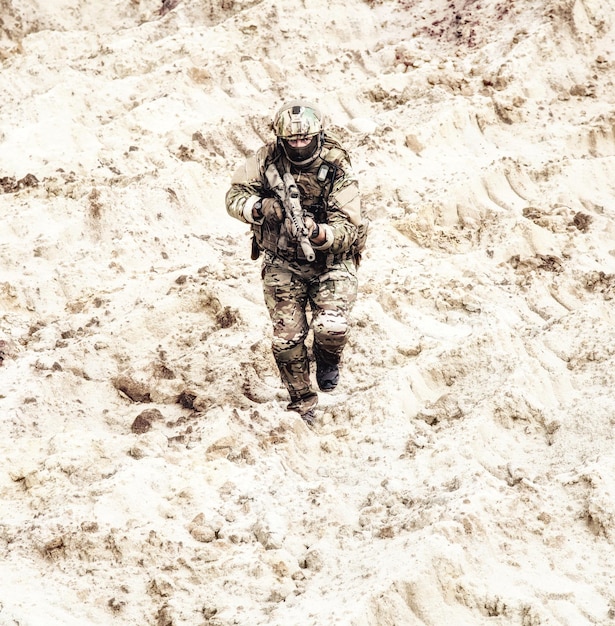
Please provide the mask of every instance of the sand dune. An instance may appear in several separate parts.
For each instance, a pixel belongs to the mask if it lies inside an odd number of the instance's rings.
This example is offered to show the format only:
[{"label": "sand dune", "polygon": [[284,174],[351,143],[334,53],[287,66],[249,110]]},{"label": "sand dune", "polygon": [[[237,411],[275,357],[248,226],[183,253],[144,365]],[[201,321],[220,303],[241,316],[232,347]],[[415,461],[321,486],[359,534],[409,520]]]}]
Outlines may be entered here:
[{"label": "sand dune", "polygon": [[[72,0],[0,2],[0,447],[0,624],[4,626],[141,625],[164,626],[279,626],[608,625],[615,619],[614,345],[615,242],[615,12],[606,0],[377,1],[169,2],[114,0],[94,6]],[[224,196],[235,166],[270,137],[269,120],[280,103],[296,96],[317,100],[350,150],[372,228],[339,389],[322,399],[313,430],[285,408],[286,400],[270,351],[270,329],[246,229],[224,212]]]}]

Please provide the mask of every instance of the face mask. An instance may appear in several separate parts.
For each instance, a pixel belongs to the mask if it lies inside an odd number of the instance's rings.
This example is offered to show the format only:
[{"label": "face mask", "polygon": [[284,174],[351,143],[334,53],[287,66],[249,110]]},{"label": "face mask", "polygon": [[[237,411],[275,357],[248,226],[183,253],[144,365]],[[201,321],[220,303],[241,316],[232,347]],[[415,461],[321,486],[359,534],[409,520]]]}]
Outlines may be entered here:
[{"label": "face mask", "polygon": [[290,146],[286,140],[282,140],[283,150],[290,161],[295,164],[303,164],[314,156],[319,147],[319,139],[318,135],[314,135],[308,145],[300,148]]}]

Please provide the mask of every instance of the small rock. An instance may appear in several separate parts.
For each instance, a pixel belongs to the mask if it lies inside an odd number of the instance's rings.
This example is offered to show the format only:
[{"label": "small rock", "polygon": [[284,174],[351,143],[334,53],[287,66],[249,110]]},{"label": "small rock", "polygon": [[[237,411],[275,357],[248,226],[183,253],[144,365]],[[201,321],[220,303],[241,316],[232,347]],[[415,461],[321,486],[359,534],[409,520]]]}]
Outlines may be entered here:
[{"label": "small rock", "polygon": [[143,415],[138,415],[133,422],[131,426],[131,431],[136,434],[142,434],[148,432],[151,428],[151,422],[147,418],[142,416]]},{"label": "small rock", "polygon": [[9,358],[15,359],[17,353],[16,343],[6,340],[0,340],[0,366],[2,366],[5,360]]},{"label": "small rock", "polygon": [[135,419],[131,427],[132,433],[141,434],[148,432],[151,428],[153,422],[158,421],[164,421],[164,415],[157,409],[153,408],[151,409],[147,409],[141,412]]},{"label": "small rock", "polygon": [[178,404],[180,404],[183,408],[190,409],[194,409],[194,403],[197,397],[196,394],[186,390],[183,390],[179,395],[177,399]]},{"label": "small rock", "polygon": [[115,388],[126,395],[130,399],[135,402],[145,403],[146,402],[151,402],[151,398],[149,390],[145,384],[135,380],[128,376],[119,376],[112,381]]},{"label": "small rock", "polygon": [[405,137],[405,145],[418,155],[426,148],[414,134],[410,134]]},{"label": "small rock", "polygon": [[368,134],[373,134],[378,126],[376,122],[370,119],[366,118],[353,118],[348,125],[349,130],[353,132]]},{"label": "small rock", "polygon": [[191,536],[197,541],[204,543],[210,543],[216,539],[216,534],[214,530],[210,527],[206,526],[195,526],[190,531]]},{"label": "small rock", "polygon": [[308,551],[305,557],[305,567],[310,570],[315,571],[319,571],[323,568],[324,564],[324,558],[321,552],[317,549],[313,549]]},{"label": "small rock", "polygon": [[261,543],[266,550],[279,549],[281,548],[284,540],[284,533],[282,528],[276,528],[274,523],[273,525],[270,520],[258,520],[252,529],[252,530],[259,543]]},{"label": "small rock", "polygon": [[193,538],[197,541],[204,543],[211,543],[217,538],[217,534],[220,528],[219,524],[208,523],[204,514],[200,512],[192,521],[189,526],[188,529]]}]

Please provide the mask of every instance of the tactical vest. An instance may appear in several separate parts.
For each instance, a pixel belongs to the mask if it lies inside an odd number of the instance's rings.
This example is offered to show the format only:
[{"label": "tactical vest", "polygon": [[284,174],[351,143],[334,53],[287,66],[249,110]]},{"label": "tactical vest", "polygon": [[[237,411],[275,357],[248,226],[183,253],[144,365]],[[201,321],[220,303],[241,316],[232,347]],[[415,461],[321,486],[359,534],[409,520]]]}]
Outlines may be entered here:
[{"label": "tactical vest", "polygon": [[[316,223],[327,223],[327,202],[335,181],[344,161],[350,162],[348,153],[341,145],[337,138],[329,133],[325,133],[323,145],[319,156],[307,169],[294,171],[291,163],[291,170],[301,194],[301,205],[307,215],[311,216]],[[252,258],[257,259],[262,251],[268,251],[279,257],[292,262],[304,262],[305,258],[301,249],[292,238],[285,236],[283,225],[269,221],[262,224],[253,224]],[[367,233],[367,223],[359,225],[359,234],[352,250],[342,255],[333,255],[326,251],[315,250],[316,262],[324,267],[332,262],[337,262],[345,258],[352,257],[358,266]],[[280,168],[279,161],[284,158],[278,149],[271,152],[271,160]]]}]

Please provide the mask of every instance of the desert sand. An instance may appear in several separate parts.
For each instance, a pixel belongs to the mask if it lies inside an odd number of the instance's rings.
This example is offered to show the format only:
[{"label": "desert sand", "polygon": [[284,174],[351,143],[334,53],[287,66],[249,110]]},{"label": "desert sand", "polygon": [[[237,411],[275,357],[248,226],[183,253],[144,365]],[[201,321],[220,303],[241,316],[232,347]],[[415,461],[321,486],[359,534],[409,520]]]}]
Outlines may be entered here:
[{"label": "desert sand", "polygon": [[[610,0],[294,0],[213,2],[134,0],[0,0],[0,626],[606,626],[615,622],[615,8]],[[270,119],[281,104],[296,97],[314,100],[350,151],[371,228],[338,389],[322,396],[313,429],[285,409],[287,399],[270,352],[271,331],[261,292],[259,263],[250,260],[249,229],[226,214],[224,200],[234,168],[271,136]]]}]

